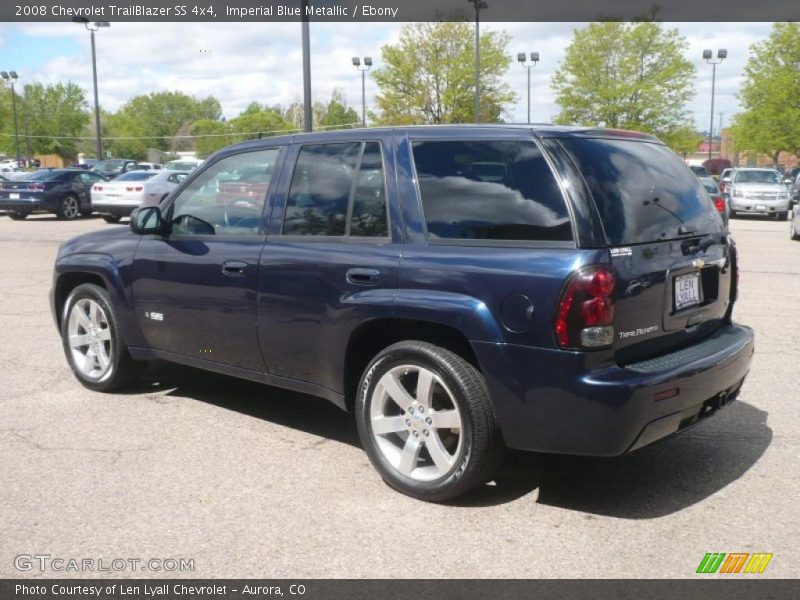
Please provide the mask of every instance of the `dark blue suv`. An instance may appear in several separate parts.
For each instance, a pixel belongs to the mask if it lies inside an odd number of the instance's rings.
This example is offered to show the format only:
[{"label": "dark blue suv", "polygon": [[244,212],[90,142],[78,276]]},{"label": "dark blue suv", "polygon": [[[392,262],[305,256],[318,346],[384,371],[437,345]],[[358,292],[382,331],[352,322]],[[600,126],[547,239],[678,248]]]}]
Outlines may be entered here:
[{"label": "dark blue suv", "polygon": [[689,168],[661,143],[647,135],[615,130],[497,125],[390,128],[309,134],[252,141],[217,152],[158,207],[138,208],[129,228],[92,232],[63,244],[57,258],[51,303],[69,363],[82,385],[106,392],[132,382],[148,359],[162,359],[324,397],[355,415],[364,448],[387,484],[413,497],[435,501],[451,498],[489,480],[503,448],[612,457],[633,450],[699,422],[736,397],[750,366],[754,346],[752,331],[730,320],[737,291],[737,252],[709,196]]}]

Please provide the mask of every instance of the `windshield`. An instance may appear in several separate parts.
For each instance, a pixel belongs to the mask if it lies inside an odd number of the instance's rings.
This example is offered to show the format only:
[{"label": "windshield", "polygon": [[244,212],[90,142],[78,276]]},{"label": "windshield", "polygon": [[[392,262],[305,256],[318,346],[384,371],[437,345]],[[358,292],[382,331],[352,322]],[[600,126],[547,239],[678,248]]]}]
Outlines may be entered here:
[{"label": "windshield", "polygon": [[166,168],[170,170],[183,170],[185,171],[194,169],[197,165],[193,162],[187,162],[174,161],[167,163]]},{"label": "windshield", "polygon": [[712,179],[711,181],[705,180],[701,182],[708,193],[713,194],[718,194],[719,190],[716,183]]},{"label": "windshield", "polygon": [[115,181],[141,181],[146,180],[151,178],[156,174],[149,172],[140,172],[132,171],[134,172],[129,172],[116,178]]},{"label": "windshield", "polygon": [[709,195],[692,171],[670,150],[663,144],[631,140],[570,138],[561,140],[562,145],[572,156],[580,170],[592,194],[603,224],[608,243],[613,246],[627,245],[672,239],[692,234],[700,235],[721,231],[721,223]]},{"label": "windshield", "polygon": [[737,172],[734,181],[736,183],[756,183],[779,184],[783,183],[783,180],[781,176],[777,171],[769,170],[742,170]]},{"label": "windshield", "polygon": [[99,162],[94,166],[92,170],[97,171],[117,173],[122,172],[124,167],[125,161],[120,159],[112,159]]}]

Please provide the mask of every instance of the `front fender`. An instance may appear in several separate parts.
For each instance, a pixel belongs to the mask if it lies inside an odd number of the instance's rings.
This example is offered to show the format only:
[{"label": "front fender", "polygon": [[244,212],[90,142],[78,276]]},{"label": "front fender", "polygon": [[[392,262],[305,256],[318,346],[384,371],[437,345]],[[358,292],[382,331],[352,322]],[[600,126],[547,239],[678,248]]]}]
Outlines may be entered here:
[{"label": "front fender", "polygon": [[78,253],[60,257],[55,264],[55,269],[51,304],[57,325],[61,322],[62,315],[56,311],[63,310],[63,302],[67,295],[64,291],[64,285],[70,285],[70,281],[80,281],[82,274],[99,278],[108,292],[117,320],[119,330],[127,346],[138,346],[144,344],[144,339],[134,317],[133,302],[130,287],[125,284],[127,271],[133,268],[129,260],[121,262],[111,255],[102,253]]}]

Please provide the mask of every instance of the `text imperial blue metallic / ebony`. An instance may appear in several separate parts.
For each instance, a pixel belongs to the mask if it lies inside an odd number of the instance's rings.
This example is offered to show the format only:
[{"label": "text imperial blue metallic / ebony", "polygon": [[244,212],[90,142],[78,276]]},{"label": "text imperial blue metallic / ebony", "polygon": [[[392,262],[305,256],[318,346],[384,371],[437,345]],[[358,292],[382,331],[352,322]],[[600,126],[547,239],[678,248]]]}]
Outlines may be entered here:
[{"label": "text imperial blue metallic / ebony", "polygon": [[162,359],[324,397],[355,414],[363,446],[386,482],[403,493],[433,502],[451,498],[489,480],[502,447],[549,452],[610,456],[631,451],[699,422],[735,398],[750,367],[754,344],[752,331],[730,320],[737,292],[737,257],[734,245],[707,191],[681,160],[653,137],[625,131],[547,126],[486,125],[351,130],[264,139],[226,148],[211,157],[160,204],[135,210],[129,228],[116,227],[80,236],[61,246],[55,266],[52,305],[70,366],[86,388],[108,391],[132,382],[147,359]]}]

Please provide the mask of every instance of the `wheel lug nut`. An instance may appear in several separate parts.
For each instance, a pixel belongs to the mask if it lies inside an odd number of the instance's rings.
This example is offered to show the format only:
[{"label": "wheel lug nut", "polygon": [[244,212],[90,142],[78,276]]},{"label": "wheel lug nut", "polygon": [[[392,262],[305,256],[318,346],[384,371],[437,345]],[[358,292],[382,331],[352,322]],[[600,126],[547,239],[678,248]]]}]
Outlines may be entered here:
[{"label": "wheel lug nut", "polygon": [[423,433],[426,436],[430,435],[429,434],[428,430],[424,430]]},{"label": "wheel lug nut", "polygon": [[405,423],[407,426],[411,426],[411,421],[407,419],[405,422]]},{"label": "wheel lug nut", "polygon": [[419,410],[420,413],[424,413],[424,407],[420,407]]},{"label": "wheel lug nut", "polygon": [[432,420],[429,416],[427,419],[426,417],[426,423],[430,425],[431,423],[432,425]]},{"label": "wheel lug nut", "polygon": [[419,437],[419,433],[418,431],[414,431],[413,433],[414,437]]},{"label": "wheel lug nut", "polygon": [[408,413],[410,414],[413,414],[414,410],[413,407],[411,407],[408,409]]}]

